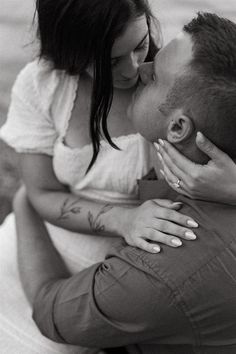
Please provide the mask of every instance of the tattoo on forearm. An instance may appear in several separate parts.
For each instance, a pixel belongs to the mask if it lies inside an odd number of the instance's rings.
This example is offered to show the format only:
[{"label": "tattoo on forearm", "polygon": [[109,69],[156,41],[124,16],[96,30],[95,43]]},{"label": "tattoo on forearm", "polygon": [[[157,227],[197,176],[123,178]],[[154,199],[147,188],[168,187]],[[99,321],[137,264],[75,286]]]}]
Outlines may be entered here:
[{"label": "tattoo on forearm", "polygon": [[89,210],[88,215],[88,220],[91,230],[96,233],[100,232],[104,232],[105,230],[105,224],[104,226],[101,222],[101,220],[99,220],[100,216],[106,213],[112,209],[113,207],[112,205],[106,204],[95,217],[93,215]]},{"label": "tattoo on forearm", "polygon": [[78,201],[70,201],[70,198],[66,198],[62,206],[61,207],[60,214],[58,218],[58,220],[65,220],[69,218],[70,214],[78,214],[80,213],[82,208],[78,206]]}]

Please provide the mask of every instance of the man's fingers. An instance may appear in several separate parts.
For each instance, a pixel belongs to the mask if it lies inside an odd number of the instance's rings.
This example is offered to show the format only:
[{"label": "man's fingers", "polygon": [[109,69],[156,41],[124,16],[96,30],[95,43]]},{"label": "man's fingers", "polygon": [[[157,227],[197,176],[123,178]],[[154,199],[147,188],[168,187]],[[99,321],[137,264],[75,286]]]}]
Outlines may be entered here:
[{"label": "man's fingers", "polygon": [[199,149],[203,152],[213,160],[220,160],[223,158],[227,157],[227,155],[218,148],[208,139],[200,132],[198,132],[197,135],[196,139],[196,143]]}]

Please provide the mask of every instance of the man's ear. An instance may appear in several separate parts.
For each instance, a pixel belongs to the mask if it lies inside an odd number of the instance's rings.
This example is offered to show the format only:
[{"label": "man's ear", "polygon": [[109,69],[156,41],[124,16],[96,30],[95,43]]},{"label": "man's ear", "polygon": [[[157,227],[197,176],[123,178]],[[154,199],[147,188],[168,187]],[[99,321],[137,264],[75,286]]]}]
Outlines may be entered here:
[{"label": "man's ear", "polygon": [[192,134],[194,130],[194,125],[192,119],[187,116],[179,112],[175,112],[175,114],[171,116],[167,129],[167,140],[171,143],[179,143],[183,141],[188,139]]}]

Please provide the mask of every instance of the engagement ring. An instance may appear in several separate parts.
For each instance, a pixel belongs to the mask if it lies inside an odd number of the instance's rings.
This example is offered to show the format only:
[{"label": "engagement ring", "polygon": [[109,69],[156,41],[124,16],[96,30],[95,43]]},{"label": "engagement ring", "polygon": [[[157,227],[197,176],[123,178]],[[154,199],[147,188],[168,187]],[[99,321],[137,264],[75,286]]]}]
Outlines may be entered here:
[{"label": "engagement ring", "polygon": [[179,178],[177,181],[173,183],[173,186],[177,188],[180,188],[181,186],[181,181]]}]

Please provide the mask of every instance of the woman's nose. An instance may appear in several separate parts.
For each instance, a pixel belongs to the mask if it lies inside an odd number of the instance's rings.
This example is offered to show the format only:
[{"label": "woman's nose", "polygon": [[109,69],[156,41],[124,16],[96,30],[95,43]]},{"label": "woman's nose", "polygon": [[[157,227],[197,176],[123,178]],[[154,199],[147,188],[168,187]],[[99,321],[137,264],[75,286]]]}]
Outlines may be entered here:
[{"label": "woman's nose", "polygon": [[139,66],[139,70],[140,78],[143,84],[146,85],[151,81],[153,80],[153,62],[148,62],[144,63]]},{"label": "woman's nose", "polygon": [[139,67],[138,58],[136,54],[134,52],[130,57],[128,61],[127,63],[126,61],[126,69],[124,73],[123,71],[123,76],[130,79],[135,78],[133,77],[137,76],[138,71]]}]

